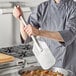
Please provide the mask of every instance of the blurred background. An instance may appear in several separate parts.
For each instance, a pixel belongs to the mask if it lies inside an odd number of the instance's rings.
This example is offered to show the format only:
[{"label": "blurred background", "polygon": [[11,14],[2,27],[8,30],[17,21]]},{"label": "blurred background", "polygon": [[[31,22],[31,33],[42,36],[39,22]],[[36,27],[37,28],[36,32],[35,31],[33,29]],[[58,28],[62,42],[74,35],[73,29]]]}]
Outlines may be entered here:
[{"label": "blurred background", "polygon": [[[20,38],[19,23],[12,15],[12,13],[8,13],[11,9],[12,10],[15,5],[20,5],[23,9],[24,7],[24,12],[25,10],[24,15],[26,20],[27,20],[29,15],[34,8],[42,2],[47,1],[45,0],[0,0],[0,48],[5,47],[14,46],[12,45],[17,45],[21,44]],[[7,11],[7,14],[2,14],[2,12],[6,12]]]}]

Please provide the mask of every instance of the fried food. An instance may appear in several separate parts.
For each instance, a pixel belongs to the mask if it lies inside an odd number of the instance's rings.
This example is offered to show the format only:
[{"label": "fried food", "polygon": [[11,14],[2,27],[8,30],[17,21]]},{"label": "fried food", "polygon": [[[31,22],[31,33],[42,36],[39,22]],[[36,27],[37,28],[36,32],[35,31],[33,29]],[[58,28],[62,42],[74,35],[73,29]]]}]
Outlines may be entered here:
[{"label": "fried food", "polygon": [[51,71],[43,70],[34,70],[32,71],[27,71],[22,74],[22,76],[64,76],[64,75],[58,72],[54,72],[50,70]]}]

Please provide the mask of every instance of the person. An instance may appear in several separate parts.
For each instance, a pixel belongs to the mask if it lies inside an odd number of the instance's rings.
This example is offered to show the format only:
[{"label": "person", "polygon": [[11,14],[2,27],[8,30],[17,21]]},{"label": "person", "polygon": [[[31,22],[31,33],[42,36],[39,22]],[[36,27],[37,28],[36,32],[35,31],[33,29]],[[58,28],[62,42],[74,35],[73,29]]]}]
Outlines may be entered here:
[{"label": "person", "polygon": [[72,70],[74,75],[72,76],[76,75],[76,63],[75,65],[76,61],[76,3],[72,0],[49,0],[44,2],[39,5],[38,6],[30,15],[28,19],[28,24],[26,25],[29,25],[25,27],[19,19],[23,14],[20,7],[19,6],[14,8],[13,13],[13,14],[20,22],[20,29],[22,38],[26,41],[27,41],[29,35],[29,37],[32,35],[41,37],[39,39],[46,42],[48,46],[52,52],[56,59],[56,64],[53,66],[58,67],[60,67],[71,70],[71,72]]}]

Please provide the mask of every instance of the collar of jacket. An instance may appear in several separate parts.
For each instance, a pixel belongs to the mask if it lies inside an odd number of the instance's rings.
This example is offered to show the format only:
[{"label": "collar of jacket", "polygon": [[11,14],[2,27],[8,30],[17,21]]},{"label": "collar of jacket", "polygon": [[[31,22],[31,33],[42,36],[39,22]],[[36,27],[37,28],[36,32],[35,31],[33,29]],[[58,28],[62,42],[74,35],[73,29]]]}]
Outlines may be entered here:
[{"label": "collar of jacket", "polygon": [[[74,1],[72,0],[60,0],[60,3],[64,3],[70,1]],[[54,0],[49,0],[49,2],[53,1],[56,2]]]},{"label": "collar of jacket", "polygon": [[62,7],[63,6],[67,3],[69,3],[69,1],[74,1],[72,0],[60,0],[60,3],[57,4],[57,2],[56,4],[54,0],[49,0],[49,5],[53,5],[52,6],[57,8],[57,9]]}]

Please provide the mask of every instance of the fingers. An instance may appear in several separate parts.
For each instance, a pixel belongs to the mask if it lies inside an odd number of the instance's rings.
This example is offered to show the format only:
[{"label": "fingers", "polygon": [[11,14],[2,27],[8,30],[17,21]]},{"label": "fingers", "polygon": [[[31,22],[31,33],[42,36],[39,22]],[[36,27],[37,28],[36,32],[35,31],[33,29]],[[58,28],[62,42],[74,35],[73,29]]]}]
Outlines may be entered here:
[{"label": "fingers", "polygon": [[32,26],[31,25],[27,25],[24,29],[29,36],[33,35],[33,34]]},{"label": "fingers", "polygon": [[39,30],[34,27],[30,25],[27,25],[24,29],[29,36],[33,35],[34,36],[38,36],[40,32],[39,31]]},{"label": "fingers", "polygon": [[13,10],[13,16],[18,19],[20,19],[18,18],[22,15],[22,11],[20,7],[21,6],[15,6]]}]

